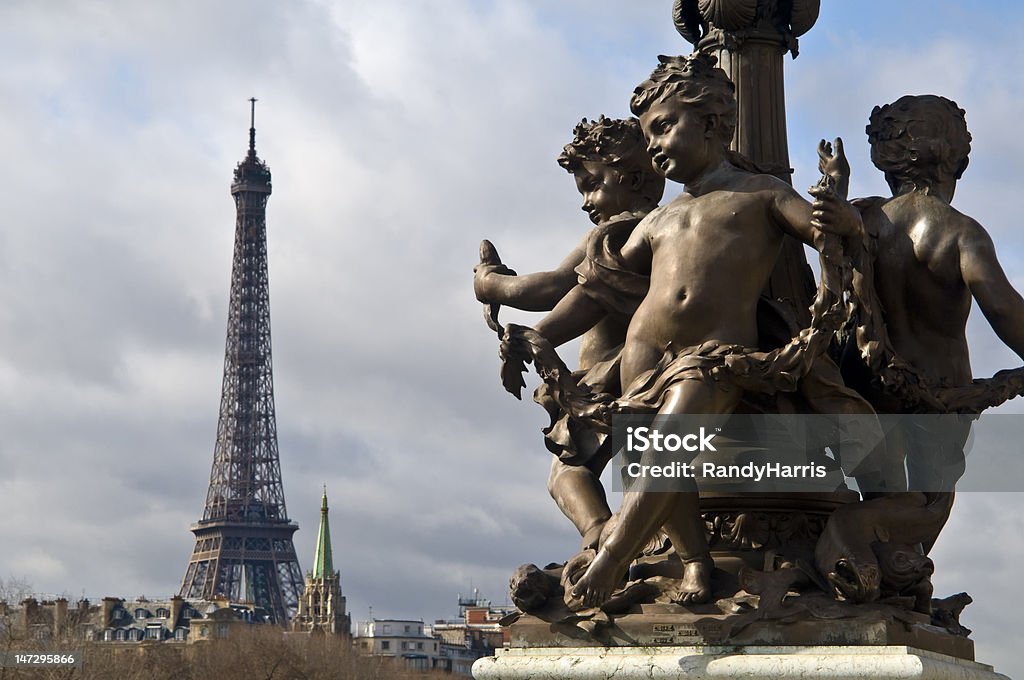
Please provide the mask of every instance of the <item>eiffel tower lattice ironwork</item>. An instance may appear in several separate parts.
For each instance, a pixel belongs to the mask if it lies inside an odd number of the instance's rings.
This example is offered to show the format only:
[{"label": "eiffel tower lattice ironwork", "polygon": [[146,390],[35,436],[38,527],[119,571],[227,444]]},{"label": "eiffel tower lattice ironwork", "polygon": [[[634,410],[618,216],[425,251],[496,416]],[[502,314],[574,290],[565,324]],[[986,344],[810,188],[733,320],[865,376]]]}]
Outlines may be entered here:
[{"label": "eiffel tower lattice ironwork", "polygon": [[252,111],[248,154],[236,167],[231,191],[237,210],[224,369],[218,428],[204,518],[190,528],[197,540],[179,592],[182,597],[247,602],[267,610],[277,624],[284,625],[296,609],[304,584],[292,537],[298,526],[287,517],[280,467],[273,388],[265,207],[272,188],[269,167],[255,155],[254,99],[250,99]]}]

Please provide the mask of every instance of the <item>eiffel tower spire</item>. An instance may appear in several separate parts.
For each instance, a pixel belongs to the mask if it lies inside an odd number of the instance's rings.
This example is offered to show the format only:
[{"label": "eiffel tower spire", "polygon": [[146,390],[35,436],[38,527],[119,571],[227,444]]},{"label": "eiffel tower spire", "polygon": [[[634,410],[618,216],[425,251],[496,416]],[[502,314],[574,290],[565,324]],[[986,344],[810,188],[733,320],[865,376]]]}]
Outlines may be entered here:
[{"label": "eiffel tower spire", "polygon": [[251,122],[248,153],[235,169],[231,190],[236,206],[236,224],[221,401],[214,455],[203,519],[191,527],[197,541],[179,592],[181,597],[206,599],[225,598],[234,601],[246,599],[267,610],[276,622],[284,626],[295,609],[304,584],[291,536],[299,527],[288,519],[281,479],[273,388],[265,211],[271,188],[271,175],[268,166],[256,156],[254,115],[255,99],[251,99]]}]

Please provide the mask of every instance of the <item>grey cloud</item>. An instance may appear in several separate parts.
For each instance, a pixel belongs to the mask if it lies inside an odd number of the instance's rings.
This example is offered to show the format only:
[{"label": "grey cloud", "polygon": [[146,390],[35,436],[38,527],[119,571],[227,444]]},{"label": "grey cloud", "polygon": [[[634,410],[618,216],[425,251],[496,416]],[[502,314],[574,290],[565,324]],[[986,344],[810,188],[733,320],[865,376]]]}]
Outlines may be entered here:
[{"label": "grey cloud", "polygon": [[[227,183],[248,139],[246,97],[257,96],[257,147],[275,174],[268,215],[276,391],[284,483],[302,565],[312,556],[321,484],[328,483],[337,563],[352,613],[431,618],[454,613],[454,595],[474,587],[503,602],[507,575],[518,563],[564,559],[578,540],[543,489],[549,460],[538,435],[545,416],[534,404],[514,402],[497,384],[497,340],[484,327],[469,286],[479,238],[492,238],[507,261],[522,272],[552,267],[588,227],[570,177],[553,160],[581,116],[626,116],[628,95],[659,54],[689,51],[669,25],[669,5],[604,2],[401,3],[392,2],[223,4],[7,3],[0,9],[0,54],[12,67],[0,72],[0,142],[12,161],[0,167],[5,203],[0,220],[0,484],[0,540],[18,548],[0,553],[0,577],[25,574],[43,592],[161,596],[176,590],[193,544],[187,526],[201,515],[216,429],[234,216]],[[965,65],[945,56],[948,40],[924,52],[931,65],[952,68],[945,82],[917,80],[895,66],[876,79],[876,53],[866,30],[857,51],[842,53],[812,31],[797,62],[787,62],[793,161],[798,187],[814,183],[814,143],[824,134],[848,137],[858,194],[884,191],[869,163],[861,136],[867,111],[892,93],[953,85],[975,131],[975,156],[956,200],[993,231],[1010,277],[1024,281],[1011,204],[1001,196],[1014,187],[1012,162],[998,159],[1021,112],[1014,73],[975,82],[998,58]],[[942,589],[977,591],[968,624],[977,629],[979,655],[1015,672],[997,627],[1017,547],[992,564],[970,559],[980,525],[994,535],[1011,535],[1022,500],[1006,494],[975,511],[966,495],[938,549]],[[978,373],[1018,363],[972,327]],[[847,73],[848,87],[836,91],[824,73]],[[955,44],[973,54],[983,49],[966,38]],[[888,59],[908,59],[911,51],[888,50]],[[535,316],[502,312],[527,322]]]}]

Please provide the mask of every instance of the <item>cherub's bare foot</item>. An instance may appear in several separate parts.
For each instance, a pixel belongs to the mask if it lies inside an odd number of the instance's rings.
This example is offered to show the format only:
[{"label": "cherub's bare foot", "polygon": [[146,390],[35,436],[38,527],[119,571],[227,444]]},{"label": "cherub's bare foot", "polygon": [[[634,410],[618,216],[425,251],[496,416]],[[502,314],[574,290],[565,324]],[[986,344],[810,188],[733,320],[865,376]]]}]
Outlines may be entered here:
[{"label": "cherub's bare foot", "polygon": [[576,583],[572,591],[572,597],[580,599],[585,607],[598,607],[609,599],[611,595],[622,580],[627,567],[618,561],[606,550],[602,549],[583,575]]},{"label": "cherub's bare foot", "polygon": [[705,603],[709,600],[711,593],[711,575],[714,565],[710,555],[683,561],[683,575],[672,599],[678,604],[689,605]]}]

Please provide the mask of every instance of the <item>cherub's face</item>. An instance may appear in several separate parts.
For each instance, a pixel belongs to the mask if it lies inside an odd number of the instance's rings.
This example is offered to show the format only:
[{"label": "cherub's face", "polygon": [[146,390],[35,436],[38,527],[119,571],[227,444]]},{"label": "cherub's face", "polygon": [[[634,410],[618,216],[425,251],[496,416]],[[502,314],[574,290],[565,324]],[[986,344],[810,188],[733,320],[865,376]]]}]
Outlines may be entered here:
[{"label": "cherub's face", "polygon": [[584,160],[581,167],[573,171],[578,190],[583,197],[582,208],[595,224],[600,224],[623,212],[635,210],[642,201],[641,196],[627,175],[614,168],[602,163]]},{"label": "cherub's face", "polygon": [[639,118],[641,126],[648,143],[648,149],[655,169],[667,179],[682,183],[694,180],[704,171],[708,162],[708,128],[706,119],[691,108],[681,105],[671,97],[653,104]]}]

